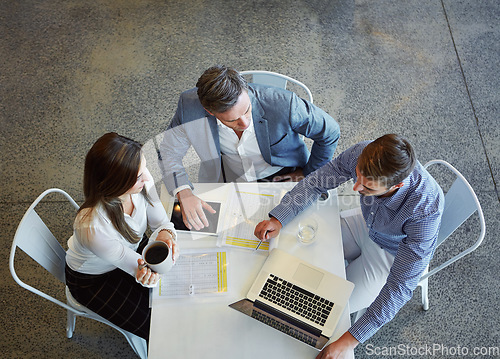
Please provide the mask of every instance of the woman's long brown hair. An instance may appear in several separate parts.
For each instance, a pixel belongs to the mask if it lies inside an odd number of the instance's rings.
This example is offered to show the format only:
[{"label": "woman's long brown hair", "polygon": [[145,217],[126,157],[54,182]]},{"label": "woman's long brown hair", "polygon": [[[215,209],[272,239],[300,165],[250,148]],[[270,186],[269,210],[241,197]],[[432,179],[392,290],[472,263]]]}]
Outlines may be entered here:
[{"label": "woman's long brown hair", "polygon": [[[135,141],[115,133],[107,133],[96,141],[86,156],[84,172],[84,192],[85,200],[79,211],[87,208],[91,210],[86,215],[90,214],[97,205],[101,204],[113,225],[124,238],[131,243],[137,243],[141,238],[130,227],[125,221],[123,207],[119,197],[128,191],[136,183],[142,157],[141,144]],[[144,187],[141,194],[151,203]]]}]

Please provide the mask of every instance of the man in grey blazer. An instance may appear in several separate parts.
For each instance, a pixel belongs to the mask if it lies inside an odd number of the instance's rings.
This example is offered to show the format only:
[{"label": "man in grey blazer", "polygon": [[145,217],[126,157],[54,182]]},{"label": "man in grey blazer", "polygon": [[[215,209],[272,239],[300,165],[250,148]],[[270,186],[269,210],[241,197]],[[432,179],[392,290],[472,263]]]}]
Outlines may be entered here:
[{"label": "man in grey blazer", "polygon": [[[176,196],[181,204],[183,219],[186,226],[198,230],[208,225],[204,211],[215,212],[210,206],[192,193],[193,188],[182,162],[187,150],[192,146],[201,159],[198,182],[216,182],[276,180],[287,180],[298,181],[332,159],[340,136],[339,124],[324,111],[291,92],[277,88],[245,83],[245,79],[234,69],[223,66],[214,66],[205,71],[199,79],[195,88],[181,94],[176,112],[164,135],[160,150],[164,183],[170,194]],[[307,149],[301,135],[314,140],[311,152]]]}]

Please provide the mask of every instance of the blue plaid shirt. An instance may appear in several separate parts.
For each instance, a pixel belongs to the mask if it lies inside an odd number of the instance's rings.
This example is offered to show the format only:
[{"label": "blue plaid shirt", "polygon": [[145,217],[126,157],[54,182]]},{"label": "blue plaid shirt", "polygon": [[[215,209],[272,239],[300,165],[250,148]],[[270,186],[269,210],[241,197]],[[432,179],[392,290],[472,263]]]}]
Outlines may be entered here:
[{"label": "blue plaid shirt", "polygon": [[[409,300],[434,252],[444,206],[444,197],[441,188],[419,162],[404,182],[404,186],[390,197],[361,196],[360,201],[362,213],[368,227],[370,238],[382,248],[395,256],[394,262],[385,284],[372,304],[368,307],[366,312],[357,322],[352,325],[349,331],[359,342],[363,343],[385,324],[392,320],[401,307]],[[355,170],[358,158],[362,151],[370,141],[364,141],[353,146],[325,165],[309,175],[284,196],[280,204],[271,211],[269,215],[278,219],[283,226],[290,222],[295,216],[318,199],[319,195],[329,189],[333,189],[350,179],[356,180]]]}]

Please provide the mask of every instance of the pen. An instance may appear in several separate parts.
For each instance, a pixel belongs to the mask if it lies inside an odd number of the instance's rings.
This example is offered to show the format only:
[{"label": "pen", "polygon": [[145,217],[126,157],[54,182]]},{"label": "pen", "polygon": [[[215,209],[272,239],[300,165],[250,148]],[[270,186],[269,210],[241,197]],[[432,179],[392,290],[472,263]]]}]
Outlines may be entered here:
[{"label": "pen", "polygon": [[[263,239],[261,239],[258,244],[256,248],[254,249],[257,250],[258,250],[263,241]],[[267,230],[264,235],[264,239],[265,238],[268,232]]]},{"label": "pen", "polygon": [[261,239],[258,244],[256,248],[254,249],[257,250],[258,250],[263,241],[262,239]]}]

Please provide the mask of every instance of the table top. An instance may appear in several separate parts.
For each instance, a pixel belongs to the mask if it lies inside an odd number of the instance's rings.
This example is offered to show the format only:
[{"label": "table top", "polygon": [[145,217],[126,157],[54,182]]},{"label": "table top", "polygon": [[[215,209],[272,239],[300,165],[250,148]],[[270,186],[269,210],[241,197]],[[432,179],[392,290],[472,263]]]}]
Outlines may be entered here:
[{"label": "table top", "polygon": [[[228,307],[228,305],[245,297],[267,257],[267,253],[223,247],[228,253],[228,293],[212,296],[197,296],[153,301],[149,348],[149,358],[243,358],[270,357],[291,358],[315,358],[318,351],[276,330],[266,326]],[[319,201],[307,209],[281,230],[278,247],[287,252],[341,277],[345,279],[345,272],[342,247],[337,192],[331,189],[329,198],[325,201]],[[296,236],[299,220],[308,216],[314,216],[318,224],[318,238],[315,243],[305,246],[298,243]],[[232,184],[195,184],[195,194],[206,201],[216,200],[220,201],[227,197]],[[183,249],[212,248],[216,246],[216,237],[208,236],[194,240],[189,235],[179,232],[178,237],[181,254]],[[350,328],[349,310],[346,308],[331,339],[335,340]],[[170,197],[163,186],[160,198],[165,207],[169,204]],[[257,189],[271,184],[247,183],[241,185],[247,188]],[[284,182],[273,184],[287,190],[291,189],[295,183]]]}]

